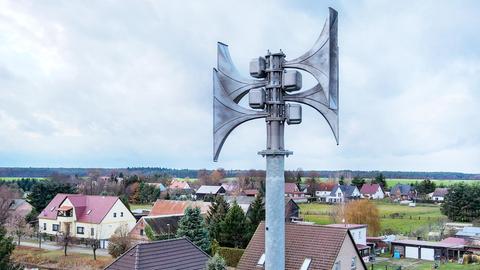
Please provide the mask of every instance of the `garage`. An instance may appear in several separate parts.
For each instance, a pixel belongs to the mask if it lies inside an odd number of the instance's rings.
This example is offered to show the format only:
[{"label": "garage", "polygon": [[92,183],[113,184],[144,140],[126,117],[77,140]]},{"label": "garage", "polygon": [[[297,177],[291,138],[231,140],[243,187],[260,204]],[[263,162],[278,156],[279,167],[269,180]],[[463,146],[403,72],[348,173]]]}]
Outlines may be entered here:
[{"label": "garage", "polygon": [[434,261],[434,256],[435,250],[432,248],[423,248],[422,246],[421,251],[421,259],[424,260]]},{"label": "garage", "polygon": [[418,259],[418,247],[406,246],[405,249],[405,257],[408,258]]}]

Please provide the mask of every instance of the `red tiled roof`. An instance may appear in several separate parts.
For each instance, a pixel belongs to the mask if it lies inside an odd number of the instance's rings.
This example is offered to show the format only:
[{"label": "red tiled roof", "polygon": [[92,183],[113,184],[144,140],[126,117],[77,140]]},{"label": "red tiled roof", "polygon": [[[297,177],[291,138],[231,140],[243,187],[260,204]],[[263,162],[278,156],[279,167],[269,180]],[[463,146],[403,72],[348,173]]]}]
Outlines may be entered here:
[{"label": "red tiled roof", "polygon": [[188,187],[186,186],[189,186],[187,182],[183,181],[181,181],[173,180],[170,185],[169,188],[174,189],[184,189]]},{"label": "red tiled roof", "polygon": [[445,196],[448,192],[448,188],[436,188],[434,191],[432,196],[435,197],[445,197]]},{"label": "red tiled roof", "polygon": [[441,243],[452,244],[461,245],[465,245],[466,243],[465,239],[461,238],[453,237],[449,237],[445,239],[444,238],[441,242],[440,240]]},{"label": "red tiled roof", "polygon": [[335,183],[321,183],[319,184],[318,185],[318,189],[316,190],[321,191],[327,191],[331,192],[336,185]]},{"label": "red tiled roof", "polygon": [[361,189],[360,192],[362,194],[368,194],[372,195],[375,194],[380,187],[380,185],[378,184],[364,184]]},{"label": "red tiled roof", "polygon": [[259,191],[255,189],[248,189],[243,191],[245,195],[254,195],[258,194]]},{"label": "red tiled roof", "polygon": [[292,193],[299,192],[299,190],[296,184],[294,183],[285,183],[285,193]]},{"label": "red tiled roof", "polygon": [[[354,246],[354,242],[347,229],[330,227],[315,225],[309,225],[290,223],[285,223],[285,270],[293,269],[298,270],[301,266],[306,258],[311,258],[309,269],[331,270],[343,243],[347,238]],[[264,252],[265,234],[265,224],[263,221],[258,227],[239,262],[236,270],[242,270],[263,269],[263,267],[257,267],[257,262]],[[360,260],[363,266],[357,269],[366,269],[364,263]],[[358,257],[360,258],[359,252],[355,248]]]},{"label": "red tiled roof", "polygon": [[206,214],[208,211],[211,204],[212,203],[200,201],[184,201],[166,200],[162,200],[158,199],[155,203],[149,215],[150,216],[166,215],[177,214],[184,214],[186,207],[199,207],[202,214]]},{"label": "red tiled roof", "polygon": [[52,219],[57,219],[57,212],[63,203],[67,198],[72,203],[76,215],[77,221],[81,222],[98,224],[100,223],[116,202],[119,197],[111,196],[96,196],[76,194],[57,194],[47,206],[40,214],[37,218]]}]

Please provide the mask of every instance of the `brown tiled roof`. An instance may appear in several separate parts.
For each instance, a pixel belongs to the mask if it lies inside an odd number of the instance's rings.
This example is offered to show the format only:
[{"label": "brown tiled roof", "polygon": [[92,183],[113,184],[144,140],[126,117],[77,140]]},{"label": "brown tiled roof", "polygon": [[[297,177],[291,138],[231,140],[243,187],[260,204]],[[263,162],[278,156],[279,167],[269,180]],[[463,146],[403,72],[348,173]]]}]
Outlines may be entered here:
[{"label": "brown tiled roof", "polygon": [[158,270],[156,269],[169,270],[185,269],[196,270],[204,270],[209,257],[208,255],[184,237],[179,239],[172,239],[147,243],[142,243],[138,244],[129,250],[104,269],[109,270]]},{"label": "brown tiled roof", "polygon": [[285,193],[292,193],[299,192],[298,186],[294,183],[285,183]]},{"label": "brown tiled roof", "polygon": [[448,188],[436,188],[433,193],[433,196],[436,197],[445,197],[448,192]]},{"label": "brown tiled roof", "polygon": [[162,200],[158,199],[155,203],[149,215],[150,216],[166,215],[179,214],[184,214],[186,207],[199,207],[202,214],[206,214],[208,211],[211,204],[212,203],[200,201],[184,201],[166,200]]},{"label": "brown tiled roof", "polygon": [[360,192],[362,194],[368,194],[372,195],[376,193],[380,186],[379,184],[364,184],[361,189]]},{"label": "brown tiled roof", "polygon": [[[348,239],[354,243],[352,238],[347,229],[313,225],[286,223],[285,226],[285,270],[299,270],[306,257],[312,260],[308,269],[331,270],[334,264],[344,240]],[[263,267],[257,266],[257,262],[264,252],[265,232],[264,221],[258,227],[237,266],[237,270],[248,270],[263,269]],[[358,257],[360,257],[357,250]]]}]

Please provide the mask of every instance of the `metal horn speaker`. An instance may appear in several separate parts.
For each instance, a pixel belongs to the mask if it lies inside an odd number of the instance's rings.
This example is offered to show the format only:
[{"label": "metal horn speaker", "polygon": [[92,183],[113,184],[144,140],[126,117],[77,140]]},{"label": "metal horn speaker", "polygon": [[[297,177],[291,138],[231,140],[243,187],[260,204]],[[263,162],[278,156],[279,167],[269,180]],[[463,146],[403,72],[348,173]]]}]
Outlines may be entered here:
[{"label": "metal horn speaker", "polygon": [[257,88],[263,87],[267,83],[265,79],[261,80],[252,79],[248,78],[244,78],[237,70],[234,65],[232,60],[228,49],[228,45],[218,42],[217,45],[217,57],[218,77],[220,81],[225,87],[227,93],[230,98],[237,104],[247,92],[252,89]]},{"label": "metal horn speaker", "polygon": [[[226,139],[233,129],[239,125],[247,121],[268,116],[266,112],[260,111],[250,110],[237,105],[229,95],[228,89],[220,79],[220,72],[213,68],[213,92],[214,96],[213,105],[214,114],[213,121],[213,158],[216,162],[222,147]],[[232,85],[228,84],[226,85],[230,86]]]},{"label": "metal horn speaker", "polygon": [[308,90],[294,94],[284,96],[284,100],[302,103],[311,106],[323,115],[327,121],[333,132],[337,143],[339,142],[338,116],[339,100],[339,89],[338,82],[339,78],[337,34],[337,20],[338,12],[329,7],[329,16],[319,37],[312,48],[307,52],[301,56],[295,59],[286,61],[282,64],[284,68],[293,68],[303,70],[312,74],[319,84]]}]

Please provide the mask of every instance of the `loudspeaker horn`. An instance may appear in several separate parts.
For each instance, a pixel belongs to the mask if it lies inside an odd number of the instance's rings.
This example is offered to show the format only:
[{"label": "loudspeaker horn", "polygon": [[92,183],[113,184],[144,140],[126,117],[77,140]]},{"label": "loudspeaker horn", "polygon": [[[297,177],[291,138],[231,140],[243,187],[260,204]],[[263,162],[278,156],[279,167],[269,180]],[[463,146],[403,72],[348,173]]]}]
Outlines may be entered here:
[{"label": "loudspeaker horn", "polygon": [[312,49],[303,55],[295,59],[284,62],[283,66],[286,68],[294,68],[303,70],[313,75],[325,92],[327,103],[329,108],[334,110],[338,109],[338,56],[337,33],[337,20],[338,12],[329,7],[329,16],[325,24],[321,34],[315,43]]},{"label": "loudspeaker horn", "polygon": [[266,79],[260,80],[245,78],[242,76],[240,74],[233,63],[228,49],[228,45],[218,42],[217,47],[217,57],[218,77],[224,88],[229,97],[237,104],[247,92],[252,89],[262,87],[266,85]]},{"label": "loudspeaker horn", "polygon": [[247,121],[268,116],[266,112],[250,110],[242,107],[233,101],[220,79],[220,72],[213,68],[213,95],[214,93],[213,108],[214,113],[213,122],[213,160],[217,161],[222,147],[226,139],[233,129],[239,125]]}]

